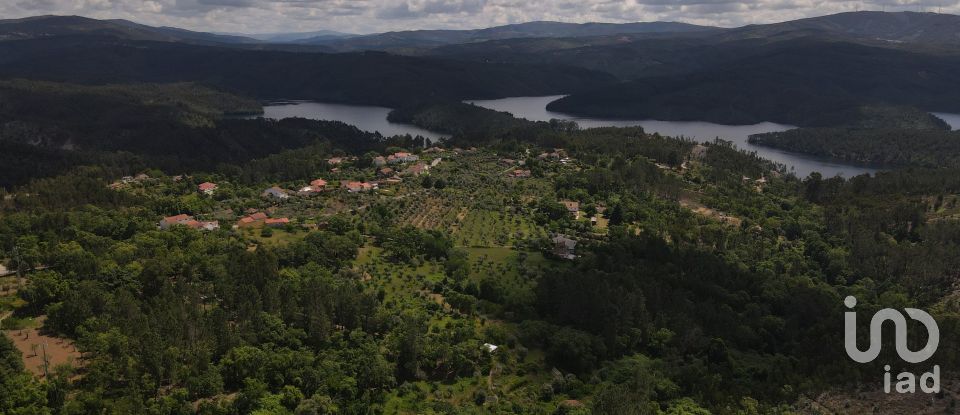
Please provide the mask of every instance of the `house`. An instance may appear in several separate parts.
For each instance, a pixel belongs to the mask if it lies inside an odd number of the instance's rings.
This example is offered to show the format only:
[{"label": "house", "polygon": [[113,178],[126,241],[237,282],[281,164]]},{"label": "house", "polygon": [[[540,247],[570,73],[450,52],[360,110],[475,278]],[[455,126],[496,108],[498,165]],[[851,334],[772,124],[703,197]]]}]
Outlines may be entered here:
[{"label": "house", "polygon": [[440,157],[437,158],[432,160],[430,164],[430,167],[435,167],[439,165],[443,159]]},{"label": "house", "polygon": [[397,152],[387,157],[387,162],[390,164],[397,164],[410,162],[414,162],[419,160],[418,156],[408,152]]},{"label": "house", "polygon": [[216,230],[220,228],[219,221],[199,221],[196,226],[191,226],[196,229],[210,231]]},{"label": "house", "polygon": [[350,181],[341,181],[341,187],[351,193],[368,192],[377,189],[378,185],[375,183],[366,182]]},{"label": "house", "polygon": [[426,173],[429,171],[429,166],[422,163],[418,163],[415,165],[411,166],[404,170],[401,174],[403,176],[412,176],[416,177]]},{"label": "house", "polygon": [[219,229],[219,221],[199,221],[193,218],[192,216],[183,214],[172,216],[163,218],[159,223],[160,229],[168,229],[175,225],[180,225],[189,227],[194,229],[210,231]]},{"label": "house", "polygon": [[266,220],[268,218],[266,214],[262,212],[256,212],[240,219],[237,224],[238,227],[243,227],[252,226],[256,224]]},{"label": "house", "polygon": [[179,224],[183,224],[188,221],[193,220],[192,216],[185,214],[181,214],[177,215],[163,218],[159,223],[160,229],[167,229],[171,226]]},{"label": "house", "polygon": [[275,227],[273,228],[283,227],[290,223],[290,219],[283,217],[285,218],[269,218],[264,221],[265,225],[269,227]]},{"label": "house", "polygon": [[553,252],[558,257],[571,260],[576,258],[575,251],[577,241],[574,240],[561,235],[557,235],[552,240],[554,245]]},{"label": "house", "polygon": [[378,175],[384,177],[390,177],[394,175],[395,171],[391,168],[387,167],[382,168],[378,170]]},{"label": "house", "polygon": [[485,343],[484,342],[483,347],[487,352],[492,353],[496,351],[499,347],[499,346],[489,343]]},{"label": "house", "polygon": [[394,176],[396,177],[391,177],[381,181],[380,180],[380,184],[389,185],[396,185],[402,183],[402,179],[398,177]]},{"label": "house", "polygon": [[526,170],[516,169],[516,170],[511,171],[510,176],[516,178],[527,178],[531,177],[531,172],[530,170]]},{"label": "house", "polygon": [[279,187],[275,186],[264,190],[261,196],[268,198],[271,198],[281,200],[287,200],[290,196],[287,191]]},{"label": "house", "polygon": [[387,161],[385,157],[381,156],[376,156],[378,157],[373,158],[373,165],[377,167],[381,167],[387,164]]},{"label": "house", "polygon": [[538,155],[538,158],[544,160],[549,159],[556,160],[567,159],[568,162],[569,160],[564,149],[554,149],[554,152],[545,152]]},{"label": "house", "polygon": [[205,182],[198,185],[198,190],[202,193],[208,195],[213,195],[215,192],[218,186],[214,183],[209,182]]},{"label": "house", "polygon": [[309,186],[305,186],[298,191],[298,195],[307,196],[319,193],[325,190],[327,183],[324,179],[317,179],[312,181],[311,181]]},{"label": "house", "polygon": [[342,163],[343,163],[344,159],[340,157],[334,157],[327,160],[327,163],[332,166],[334,165],[338,165]]},{"label": "house", "polygon": [[562,200],[561,202],[565,207],[570,214],[574,216],[575,220],[580,218],[579,202],[566,200]]}]

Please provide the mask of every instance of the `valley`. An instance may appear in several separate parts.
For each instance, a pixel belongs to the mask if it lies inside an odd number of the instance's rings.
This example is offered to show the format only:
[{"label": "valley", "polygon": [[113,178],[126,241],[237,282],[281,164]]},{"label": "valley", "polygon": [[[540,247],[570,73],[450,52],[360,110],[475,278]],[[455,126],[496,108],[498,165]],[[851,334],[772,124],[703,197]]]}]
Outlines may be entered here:
[{"label": "valley", "polygon": [[[0,414],[48,415],[113,414],[291,415],[354,414],[735,415],[953,413],[957,405],[960,311],[960,150],[957,132],[960,16],[934,13],[852,12],[736,27],[672,22],[575,23],[538,21],[449,29],[393,30],[314,28],[237,27],[247,17],[298,6],[334,23],[360,18],[350,10],[324,11],[308,1],[260,8],[199,2],[193,6],[210,28],[189,20],[193,29],[75,16],[36,16],[0,22]],[[911,364],[898,349],[919,347],[924,336],[912,322],[906,340],[883,333],[876,358],[859,364],[844,343],[851,328],[844,313],[859,314],[854,347],[871,341],[869,315],[884,309],[924,311],[938,326],[939,340],[930,358]],[[883,373],[920,372],[941,367],[942,391],[907,395],[883,392]],[[486,13],[448,4],[421,3],[376,12],[377,22],[415,21],[416,8],[460,7],[455,16]]]}]

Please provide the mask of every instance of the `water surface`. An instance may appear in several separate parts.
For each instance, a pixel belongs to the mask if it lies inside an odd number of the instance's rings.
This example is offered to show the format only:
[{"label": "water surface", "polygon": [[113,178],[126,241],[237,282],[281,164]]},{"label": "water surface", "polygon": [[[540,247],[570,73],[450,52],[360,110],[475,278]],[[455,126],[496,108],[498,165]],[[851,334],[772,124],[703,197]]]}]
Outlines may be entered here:
[{"label": "water surface", "polygon": [[279,119],[297,117],[319,120],[327,120],[340,121],[355,126],[364,131],[377,132],[384,136],[405,135],[415,136],[419,135],[435,141],[448,135],[431,131],[408,124],[387,122],[387,116],[391,109],[384,107],[339,104],[303,101],[290,101],[263,106],[264,113],[261,117],[273,119]]},{"label": "water surface", "polygon": [[960,114],[944,113],[931,113],[934,115],[942,119],[949,124],[952,130],[956,130],[960,129]]},{"label": "water surface", "polygon": [[547,104],[563,96],[517,97],[492,100],[470,100],[466,102],[490,109],[509,112],[519,118],[525,118],[532,121],[547,121],[557,119],[576,121],[582,128],[642,126],[649,134],[655,132],[668,136],[685,137],[704,142],[719,138],[734,142],[739,148],[755,152],[761,157],[786,165],[788,170],[800,177],[805,177],[816,170],[826,177],[840,175],[847,178],[866,173],[871,175],[878,169],[833,161],[827,159],[800,154],[752,144],[747,141],[749,135],[767,132],[785,131],[796,127],[788,125],[766,122],[750,125],[725,125],[707,122],[697,121],[624,120],[581,117],[546,110]]}]

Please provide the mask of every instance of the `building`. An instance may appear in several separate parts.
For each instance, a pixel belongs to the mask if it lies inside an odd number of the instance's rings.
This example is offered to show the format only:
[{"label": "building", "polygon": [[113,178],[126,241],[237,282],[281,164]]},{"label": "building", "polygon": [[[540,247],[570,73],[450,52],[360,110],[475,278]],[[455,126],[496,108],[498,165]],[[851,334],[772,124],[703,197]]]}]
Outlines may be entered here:
[{"label": "building", "polygon": [[327,160],[327,163],[332,166],[337,165],[343,163],[344,159],[340,157],[334,157]]},{"label": "building", "polygon": [[579,219],[580,217],[579,202],[566,200],[560,202],[563,204],[567,210],[575,219]]},{"label": "building", "polygon": [[298,194],[305,196],[316,194],[322,192],[326,189],[327,183],[324,179],[317,179],[312,181],[311,181],[309,186],[305,186],[298,191]]},{"label": "building", "polygon": [[391,177],[381,181],[380,180],[380,184],[387,185],[396,185],[402,183],[402,179],[398,177]]},{"label": "building", "polygon": [[410,162],[414,162],[419,160],[418,156],[408,152],[397,152],[387,157],[387,162],[390,164],[397,164]]},{"label": "building", "polygon": [[263,197],[276,199],[279,200],[287,200],[290,196],[287,191],[279,187],[275,186],[265,190],[262,194]]},{"label": "building", "polygon": [[237,224],[238,227],[244,227],[253,226],[264,221],[268,218],[266,214],[262,212],[256,212],[240,219]]},{"label": "building", "polygon": [[210,231],[216,230],[220,228],[219,221],[199,221],[195,229]]},{"label": "building", "polygon": [[422,163],[418,163],[412,166],[411,166],[404,170],[401,174],[403,176],[411,176],[415,177],[427,173],[430,167]]},{"label": "building", "polygon": [[185,214],[181,214],[177,215],[163,218],[159,223],[160,229],[167,229],[172,226],[179,224],[183,224],[193,219],[193,217],[189,215]]},{"label": "building", "polygon": [[511,171],[510,176],[516,178],[527,178],[531,177],[531,171],[529,170],[516,169],[516,170]]},{"label": "building", "polygon": [[374,190],[378,188],[378,184],[369,182],[347,181],[341,181],[341,187],[351,193],[368,192]]},{"label": "building", "polygon": [[388,167],[384,167],[378,170],[378,175],[382,177],[389,177],[393,176],[395,172],[394,169]]},{"label": "building", "polygon": [[183,214],[163,218],[159,223],[160,229],[168,229],[173,226],[178,225],[184,226],[199,230],[213,231],[214,230],[219,229],[219,221],[199,221],[193,218],[192,216]]},{"label": "building", "polygon": [[283,217],[285,218],[269,218],[264,221],[266,226],[276,228],[283,227],[290,223],[290,219]]},{"label": "building", "polygon": [[208,195],[213,195],[218,187],[217,184],[209,182],[205,182],[198,185],[198,190],[202,193]]},{"label": "building", "polygon": [[552,240],[554,245],[553,252],[555,256],[565,259],[571,260],[576,258],[575,251],[577,241],[574,240],[561,235],[557,235]]},{"label": "building", "polygon": [[381,156],[376,156],[378,157],[373,158],[373,165],[377,167],[381,167],[386,165],[387,161],[385,157]]}]

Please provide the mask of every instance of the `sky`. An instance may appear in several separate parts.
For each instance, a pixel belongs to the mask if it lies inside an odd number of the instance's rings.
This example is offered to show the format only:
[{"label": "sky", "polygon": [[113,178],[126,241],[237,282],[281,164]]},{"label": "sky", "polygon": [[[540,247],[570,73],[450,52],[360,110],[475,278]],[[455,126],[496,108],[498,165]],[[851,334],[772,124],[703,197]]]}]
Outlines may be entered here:
[{"label": "sky", "polygon": [[47,14],[78,15],[96,18],[119,18],[156,26],[173,26],[192,30],[229,33],[267,33],[330,30],[360,34],[413,29],[468,29],[543,20],[571,22],[602,22],[673,21],[727,27],[756,23],[769,23],[855,10],[915,11],[920,10],[960,14],[960,0],[884,0],[862,1],[832,0],[552,0],[0,0],[0,18],[15,18]]}]

